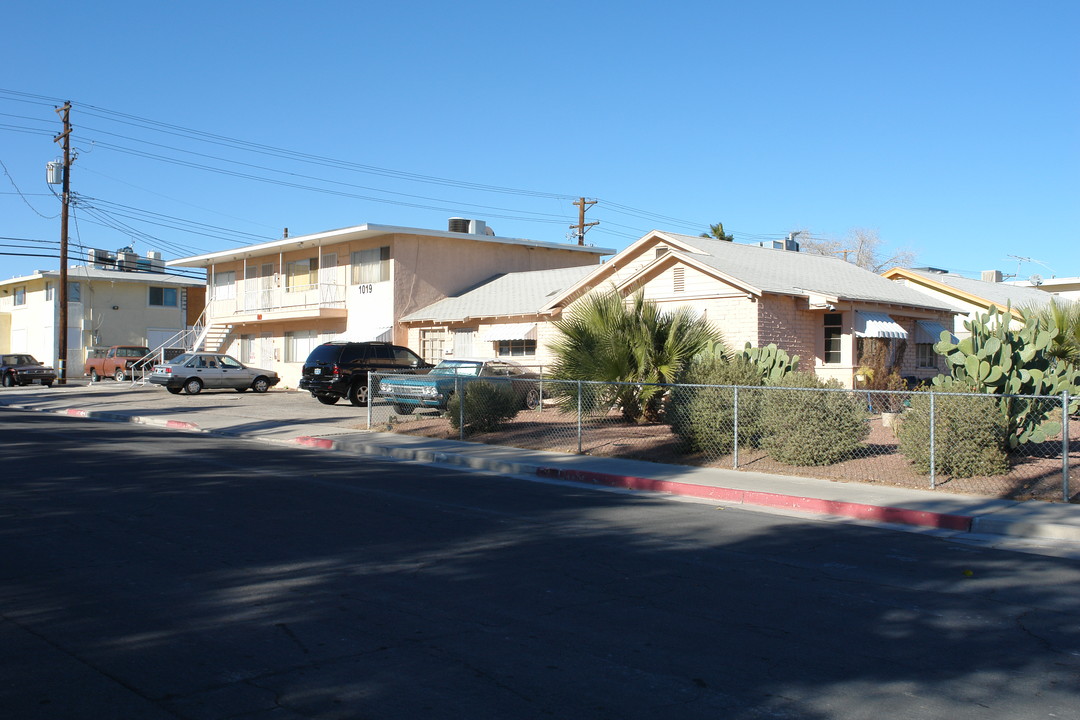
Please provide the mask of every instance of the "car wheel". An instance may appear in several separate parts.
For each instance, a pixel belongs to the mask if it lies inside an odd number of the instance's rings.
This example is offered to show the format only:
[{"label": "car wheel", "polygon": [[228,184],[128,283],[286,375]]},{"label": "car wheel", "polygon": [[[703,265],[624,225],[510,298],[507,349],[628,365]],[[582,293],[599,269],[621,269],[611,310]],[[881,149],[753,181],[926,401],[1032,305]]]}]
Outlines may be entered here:
[{"label": "car wheel", "polygon": [[366,406],[368,403],[368,388],[366,382],[356,382],[349,388],[348,399],[353,406]]},{"label": "car wheel", "polygon": [[44,383],[44,386],[48,388],[51,388],[53,384],[52,382],[47,382],[49,383]]},{"label": "car wheel", "polygon": [[95,383],[100,381],[100,377],[96,370],[97,369],[91,369],[90,373],[90,377],[91,381]]},{"label": "car wheel", "polygon": [[415,406],[400,404],[394,404],[394,409],[396,413],[403,415],[407,415],[412,414],[415,409]]},{"label": "car wheel", "polygon": [[166,387],[166,390],[170,393],[175,395],[180,394],[182,389],[178,387]]},{"label": "car wheel", "polygon": [[254,380],[251,386],[255,393],[265,393],[269,390],[270,386],[269,380],[265,377],[260,376]]},{"label": "car wheel", "polygon": [[190,395],[198,394],[202,390],[203,386],[202,382],[197,378],[191,378],[185,381],[183,388],[186,393]]},{"label": "car wheel", "polygon": [[524,395],[524,405],[527,410],[535,410],[540,406],[541,400],[540,391],[536,388],[529,388]]},{"label": "car wheel", "polygon": [[319,402],[325,405],[332,405],[336,404],[341,397],[336,395],[320,394],[315,395],[315,396]]},{"label": "car wheel", "polygon": [[115,372],[113,377],[116,382],[123,382],[126,378],[125,370],[121,368],[117,368]]},{"label": "car wheel", "polygon": [[15,382],[14,374],[8,373],[3,376],[3,387],[14,387],[16,383]]}]

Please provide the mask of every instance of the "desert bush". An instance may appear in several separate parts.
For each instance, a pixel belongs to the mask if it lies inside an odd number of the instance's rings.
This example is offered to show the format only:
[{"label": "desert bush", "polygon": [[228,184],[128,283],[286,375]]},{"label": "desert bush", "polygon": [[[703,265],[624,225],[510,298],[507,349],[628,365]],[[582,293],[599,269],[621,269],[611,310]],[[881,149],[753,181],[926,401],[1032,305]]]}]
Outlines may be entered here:
[{"label": "desert bush", "polygon": [[447,404],[447,416],[453,428],[459,431],[463,420],[465,433],[484,432],[492,432],[500,429],[502,425],[516,416],[522,404],[520,397],[507,385],[499,385],[484,381],[470,381],[465,383],[462,392],[451,396]]},{"label": "desert bush", "polygon": [[[995,398],[984,396],[947,395],[940,392],[973,392],[972,388],[954,380],[937,387],[934,399],[934,456],[935,474],[965,477],[1006,474],[1009,470],[1006,450],[1007,446],[1008,420],[997,408]],[[898,431],[901,452],[911,461],[915,470],[923,474],[930,473],[930,392],[919,391],[911,394],[909,408],[904,412]]]},{"label": "desert bush", "polygon": [[795,372],[781,379],[774,388],[762,392],[759,426],[762,430],[761,445],[774,460],[792,465],[815,466],[832,464],[851,458],[869,434],[870,428],[865,405],[856,394],[845,392],[821,392],[822,389],[841,389],[836,380],[823,381],[810,373]]},{"label": "desert bush", "polygon": [[[680,437],[690,451],[720,454],[730,453],[733,448],[735,421],[735,391],[731,386],[745,386],[739,393],[738,416],[740,447],[756,446],[757,430],[757,419],[760,413],[760,390],[749,390],[746,386],[757,386],[762,384],[761,370],[756,364],[747,359],[736,356],[730,360],[710,358],[695,362],[683,373],[681,385],[675,387],[666,414],[674,433]],[[728,386],[724,387],[691,387],[691,385]]]}]

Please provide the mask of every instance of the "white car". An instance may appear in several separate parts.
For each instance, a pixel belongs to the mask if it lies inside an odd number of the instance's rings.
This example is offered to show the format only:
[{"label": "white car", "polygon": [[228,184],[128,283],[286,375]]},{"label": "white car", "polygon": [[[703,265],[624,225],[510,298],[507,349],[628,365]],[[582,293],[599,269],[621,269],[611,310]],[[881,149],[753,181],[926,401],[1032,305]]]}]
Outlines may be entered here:
[{"label": "white car", "polygon": [[182,391],[194,395],[205,389],[233,389],[242,393],[250,388],[257,393],[264,393],[281,380],[276,372],[246,366],[231,356],[217,353],[185,353],[166,363],[156,365],[148,378],[151,383],[162,385],[171,393],[178,394]]}]

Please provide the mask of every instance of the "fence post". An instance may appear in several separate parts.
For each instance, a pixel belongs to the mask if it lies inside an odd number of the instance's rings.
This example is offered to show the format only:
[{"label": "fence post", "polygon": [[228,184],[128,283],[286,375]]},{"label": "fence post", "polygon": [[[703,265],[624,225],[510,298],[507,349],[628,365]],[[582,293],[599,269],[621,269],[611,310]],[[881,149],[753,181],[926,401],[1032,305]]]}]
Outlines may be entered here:
[{"label": "fence post", "polygon": [[582,454],[582,381],[578,379],[577,406],[577,438],[578,444],[577,453]]},{"label": "fence post", "polygon": [[930,397],[929,441],[930,445],[929,453],[930,459],[930,489],[936,489],[936,480],[935,433],[935,395],[931,390]]},{"label": "fence post", "polygon": [[734,391],[733,414],[734,412],[733,429],[733,468],[736,469],[739,467],[739,404],[739,387],[735,385]]},{"label": "fence post", "polygon": [[459,403],[459,439],[463,441],[465,433],[464,422],[465,399],[463,394],[465,385],[460,377],[455,377],[455,390]]},{"label": "fence post", "polygon": [[1062,453],[1063,459],[1062,463],[1063,495],[1062,501],[1067,504],[1070,498],[1069,481],[1069,394],[1066,389],[1062,393]]},{"label": "fence post", "polygon": [[367,373],[367,381],[368,385],[367,392],[367,406],[366,411],[367,429],[371,430],[373,396],[372,377],[373,373],[370,369]]}]

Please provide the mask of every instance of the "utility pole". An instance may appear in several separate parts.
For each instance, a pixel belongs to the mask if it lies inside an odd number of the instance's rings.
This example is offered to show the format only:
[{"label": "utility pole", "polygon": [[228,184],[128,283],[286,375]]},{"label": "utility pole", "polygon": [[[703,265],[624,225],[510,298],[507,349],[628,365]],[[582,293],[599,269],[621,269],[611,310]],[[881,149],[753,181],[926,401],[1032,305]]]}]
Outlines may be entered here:
[{"label": "utility pole", "polygon": [[71,107],[70,100],[62,107],[55,110],[62,118],[64,126],[62,133],[54,138],[54,142],[63,142],[62,210],[61,219],[59,296],[59,325],[57,343],[58,384],[66,384],[68,308],[68,265],[67,261],[68,245],[68,223],[70,192],[70,167],[71,163],[70,142],[71,127],[69,118]]},{"label": "utility pole", "polygon": [[569,225],[570,229],[577,229],[578,245],[584,245],[584,239],[585,233],[589,227],[598,225],[599,221],[585,223],[585,213],[588,206],[594,205],[599,201],[593,200],[588,202],[583,196],[572,204],[579,207],[579,222],[575,225]]}]

